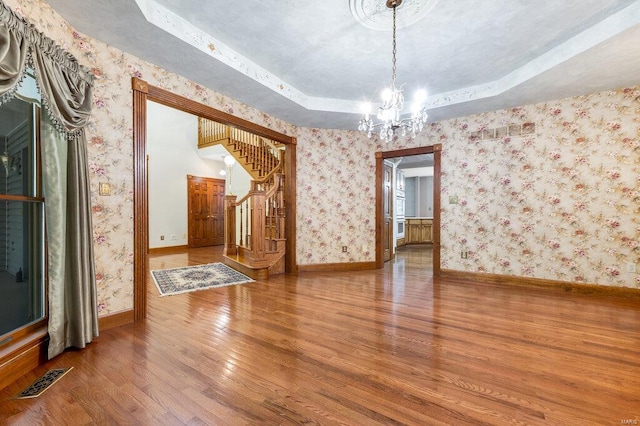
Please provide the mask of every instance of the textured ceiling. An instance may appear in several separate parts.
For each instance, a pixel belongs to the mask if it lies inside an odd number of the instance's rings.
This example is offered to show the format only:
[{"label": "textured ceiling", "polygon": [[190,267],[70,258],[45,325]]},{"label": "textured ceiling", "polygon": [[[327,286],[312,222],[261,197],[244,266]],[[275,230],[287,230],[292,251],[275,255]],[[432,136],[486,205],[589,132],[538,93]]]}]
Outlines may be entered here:
[{"label": "textured ceiling", "polygon": [[[378,102],[377,95],[391,80],[391,33],[365,27],[356,21],[350,10],[354,3],[384,4],[384,0],[287,0],[268,2],[261,0],[226,1],[166,0],[48,0],[52,7],[80,31],[146,60],[299,126],[353,129],[357,127],[359,104],[364,101]],[[398,30],[398,83],[405,84],[405,96],[409,101],[413,90],[427,89],[430,121],[553,99],[640,84],[640,0],[540,0],[536,1],[514,0],[437,0],[423,19]],[[406,0],[398,10],[399,24],[406,18],[401,15],[419,0]],[[391,22],[391,13],[384,7],[375,19]]]}]

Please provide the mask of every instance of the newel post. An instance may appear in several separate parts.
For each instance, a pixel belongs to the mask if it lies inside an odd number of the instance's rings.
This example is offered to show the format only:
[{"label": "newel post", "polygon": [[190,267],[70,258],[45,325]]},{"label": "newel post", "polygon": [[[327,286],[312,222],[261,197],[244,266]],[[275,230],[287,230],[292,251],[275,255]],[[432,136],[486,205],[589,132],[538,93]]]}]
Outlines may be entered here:
[{"label": "newel post", "polygon": [[265,218],[266,214],[265,207],[266,199],[264,190],[258,191],[251,191],[251,243],[251,249],[253,253],[254,260],[262,260],[266,258],[265,225]]},{"label": "newel post", "polygon": [[237,195],[225,195],[225,208],[224,213],[225,235],[224,242],[225,240],[224,253],[225,256],[233,256],[237,255],[236,236],[236,209],[235,204],[237,199]]}]

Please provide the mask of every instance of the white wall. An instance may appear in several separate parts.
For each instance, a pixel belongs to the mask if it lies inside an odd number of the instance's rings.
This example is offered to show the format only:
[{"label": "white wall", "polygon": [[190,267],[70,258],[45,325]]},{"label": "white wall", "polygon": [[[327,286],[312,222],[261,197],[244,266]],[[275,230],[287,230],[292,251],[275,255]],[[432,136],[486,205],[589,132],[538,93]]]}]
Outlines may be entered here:
[{"label": "white wall", "polygon": [[[187,175],[220,179],[226,179],[219,172],[227,168],[221,159],[201,158],[197,145],[197,117],[193,115],[153,102],[147,102],[147,151],[148,157],[149,231],[149,248],[157,248],[188,245],[188,214]],[[232,192],[240,198],[248,192],[250,185],[250,176],[237,162],[232,169]],[[227,153],[221,146],[218,152]],[[163,234],[164,240],[160,239]]]},{"label": "white wall", "polygon": [[424,217],[433,218],[433,176],[415,176],[406,178],[407,185],[406,198],[408,206],[414,205],[415,207],[413,211],[409,208],[407,208],[407,217]]},{"label": "white wall", "polygon": [[[152,102],[147,102],[147,135],[149,213],[149,248],[155,248],[186,245],[188,225],[187,198],[187,175],[225,179],[218,172],[226,167],[223,162],[199,157],[197,150],[197,117],[187,113]],[[164,240],[159,239],[164,234]]]},{"label": "white wall", "polygon": [[420,177],[418,180],[418,194],[419,200],[417,216],[422,217],[433,217],[433,176],[427,176],[425,177]]}]

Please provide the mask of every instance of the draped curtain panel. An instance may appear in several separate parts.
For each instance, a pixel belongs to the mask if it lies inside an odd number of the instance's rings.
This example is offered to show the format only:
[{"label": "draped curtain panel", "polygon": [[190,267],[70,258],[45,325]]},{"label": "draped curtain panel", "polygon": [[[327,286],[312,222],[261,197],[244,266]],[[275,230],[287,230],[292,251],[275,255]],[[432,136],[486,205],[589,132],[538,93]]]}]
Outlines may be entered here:
[{"label": "draped curtain panel", "polygon": [[27,69],[33,68],[47,114],[42,124],[43,182],[48,250],[49,359],[54,357],[69,347],[83,348],[98,335],[97,296],[93,248],[89,181],[85,131],[90,115],[92,103],[93,77],[87,69],[79,64],[75,58],[14,13],[0,0],[0,105],[12,98]]}]

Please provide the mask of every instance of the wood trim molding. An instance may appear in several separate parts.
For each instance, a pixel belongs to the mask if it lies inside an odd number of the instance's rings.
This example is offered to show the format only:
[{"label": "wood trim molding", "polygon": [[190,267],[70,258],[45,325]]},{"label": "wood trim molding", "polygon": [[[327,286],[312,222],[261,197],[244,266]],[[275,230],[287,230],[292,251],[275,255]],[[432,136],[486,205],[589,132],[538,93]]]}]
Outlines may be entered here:
[{"label": "wood trim molding", "polygon": [[524,287],[534,287],[543,288],[572,293],[621,297],[640,300],[640,289],[625,287],[620,287],[564,281],[507,275],[460,271],[455,270],[443,269],[441,271],[440,278],[445,279],[449,278],[464,281],[517,286]]},{"label": "wood trim molding", "polygon": [[440,229],[441,227],[441,174],[442,144],[436,144],[429,146],[389,151],[375,152],[376,166],[376,174],[375,179],[376,183],[375,228],[375,244],[376,248],[375,261],[376,268],[380,269],[384,267],[383,233],[383,194],[382,190],[383,170],[383,163],[384,159],[415,155],[428,154],[434,154],[434,203],[433,226],[432,240],[433,244],[433,276],[439,276],[441,271],[440,267],[441,251]]},{"label": "wood trim molding", "polygon": [[440,276],[441,270],[440,266],[441,264],[441,174],[442,144],[437,144],[433,146],[434,164],[434,172],[433,193],[434,209],[432,233],[433,253],[433,275],[437,277]]},{"label": "wood trim molding", "polygon": [[355,262],[351,263],[341,263],[319,264],[315,264],[299,265],[298,268],[299,272],[345,272],[350,271],[365,270],[378,269],[375,262]]},{"label": "wood trim molding", "polygon": [[147,108],[146,108],[148,84],[141,80],[134,78],[132,82],[133,90],[133,140],[134,184],[134,316],[136,321],[142,321],[146,318],[147,266],[148,240],[148,201],[146,144]]},{"label": "wood trim molding", "polygon": [[296,217],[297,177],[297,138],[291,138],[291,144],[286,146],[284,161],[285,191],[284,190],[285,224],[287,239],[285,243],[285,249],[286,253],[285,260],[285,272],[293,274],[298,272],[296,253],[297,248],[296,244],[297,236]]},{"label": "wood trim molding", "polygon": [[204,118],[222,123],[285,144],[285,175],[287,180],[285,190],[285,202],[286,214],[285,225],[287,234],[285,268],[286,273],[297,273],[296,244],[296,167],[296,152],[297,142],[296,138],[226,113],[155,86],[149,85],[146,81],[133,77],[132,81],[133,101],[133,146],[134,188],[134,321],[143,321],[147,310],[146,298],[148,270],[147,266],[148,244],[148,184],[146,154],[147,101],[152,101]]},{"label": "wood trim molding", "polygon": [[4,388],[33,369],[46,362],[48,357],[48,343],[49,339],[46,325],[3,348],[0,352],[0,389]]},{"label": "wood trim molding", "polygon": [[159,87],[148,85],[148,98],[153,101],[194,115],[227,125],[285,144],[295,144],[295,138],[249,121],[232,115],[192,100],[173,93]]},{"label": "wood trim molding", "polygon": [[149,87],[147,82],[138,78],[134,77],[132,77],[132,89],[135,91],[141,92],[147,94],[149,90]]},{"label": "wood trim molding", "polygon": [[99,324],[99,330],[106,330],[128,324],[134,322],[135,318],[133,309],[129,310],[107,315],[99,318],[98,320]]},{"label": "wood trim molding", "polygon": [[181,245],[177,246],[160,247],[156,248],[149,248],[148,253],[156,255],[161,254],[168,254],[173,253],[177,251],[181,251],[186,250],[190,247],[187,245]]},{"label": "wood trim molding", "polygon": [[375,260],[376,268],[380,269],[384,267],[383,228],[384,215],[383,184],[383,173],[384,169],[383,162],[383,157],[381,152],[376,152],[375,156],[376,164],[375,186],[376,190],[375,193],[376,197],[375,212]]}]

